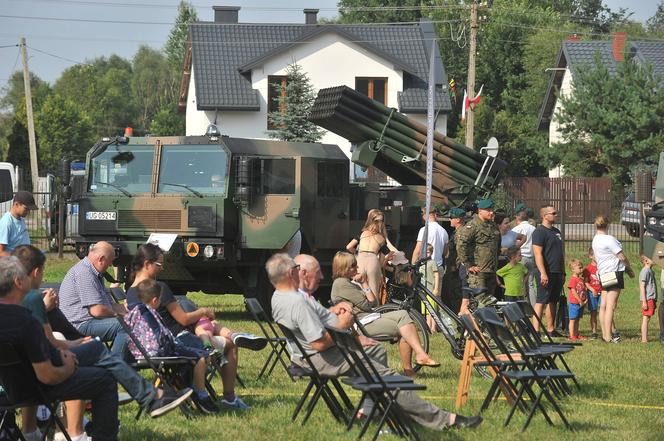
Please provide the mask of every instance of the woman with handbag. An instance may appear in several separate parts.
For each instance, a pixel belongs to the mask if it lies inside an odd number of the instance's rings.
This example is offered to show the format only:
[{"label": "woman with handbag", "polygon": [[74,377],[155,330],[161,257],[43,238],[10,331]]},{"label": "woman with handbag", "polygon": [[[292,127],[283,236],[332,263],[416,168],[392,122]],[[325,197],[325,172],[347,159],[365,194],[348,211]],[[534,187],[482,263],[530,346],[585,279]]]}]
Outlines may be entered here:
[{"label": "woman with handbag", "polygon": [[612,338],[612,324],[620,293],[624,286],[624,272],[628,274],[630,278],[634,278],[634,273],[619,241],[608,233],[609,219],[600,215],[595,219],[595,225],[597,232],[592,241],[592,246],[597,266],[597,272],[602,289],[602,297],[599,316],[604,341],[618,343],[618,338]]}]

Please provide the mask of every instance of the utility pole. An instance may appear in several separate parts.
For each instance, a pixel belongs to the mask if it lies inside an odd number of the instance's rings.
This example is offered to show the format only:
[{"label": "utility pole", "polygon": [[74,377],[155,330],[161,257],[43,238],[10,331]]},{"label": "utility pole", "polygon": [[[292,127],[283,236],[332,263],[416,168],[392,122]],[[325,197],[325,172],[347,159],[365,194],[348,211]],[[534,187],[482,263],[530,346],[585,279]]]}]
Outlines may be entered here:
[{"label": "utility pole", "polygon": [[30,161],[33,193],[38,191],[38,169],[34,121],[32,105],[31,86],[30,75],[28,65],[26,38],[22,37],[20,42],[22,57],[23,70],[27,118],[29,143]]},{"label": "utility pole", "polygon": [[[467,95],[468,99],[474,98],[476,54],[476,49],[478,22],[478,4],[474,1],[471,5],[470,30],[470,39],[468,64]],[[466,111],[466,139],[465,143],[469,148],[474,148],[474,110],[471,104]]]}]

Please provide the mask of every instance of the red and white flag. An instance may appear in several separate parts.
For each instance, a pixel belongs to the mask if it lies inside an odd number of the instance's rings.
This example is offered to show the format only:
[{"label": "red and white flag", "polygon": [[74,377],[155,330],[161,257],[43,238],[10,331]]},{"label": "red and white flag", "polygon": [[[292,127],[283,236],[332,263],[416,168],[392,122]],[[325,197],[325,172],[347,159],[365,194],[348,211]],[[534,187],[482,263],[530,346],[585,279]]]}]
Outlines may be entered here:
[{"label": "red and white flag", "polygon": [[464,98],[463,102],[462,111],[461,121],[465,121],[465,119],[466,111],[470,108],[471,104],[476,105],[480,103],[482,90],[483,90],[483,85],[482,85],[477,95],[473,98],[472,99],[468,97],[466,90],[464,90]]}]

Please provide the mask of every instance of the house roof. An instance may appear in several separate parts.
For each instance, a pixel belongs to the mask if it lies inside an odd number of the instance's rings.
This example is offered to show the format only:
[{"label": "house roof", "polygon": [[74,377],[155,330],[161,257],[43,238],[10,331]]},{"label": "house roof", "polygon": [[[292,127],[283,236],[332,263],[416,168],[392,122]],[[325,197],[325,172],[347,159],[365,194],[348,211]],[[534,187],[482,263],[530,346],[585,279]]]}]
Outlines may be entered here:
[{"label": "house roof", "polygon": [[[557,99],[557,93],[561,86],[565,67],[571,71],[572,77],[578,70],[588,66],[594,66],[596,54],[599,54],[602,63],[607,69],[610,74],[616,74],[618,63],[613,56],[612,41],[590,41],[568,40],[563,42],[555,68],[550,78],[544,101],[540,111],[539,120],[539,130],[546,130],[550,124]],[[635,41],[626,43],[626,49],[639,63],[651,63],[656,76],[660,77],[660,85],[664,88],[664,42],[651,42]]]},{"label": "house roof", "polygon": [[[393,64],[396,69],[404,71],[404,91],[399,93],[398,100],[399,110],[410,113],[426,113],[427,84],[431,35],[435,33],[431,22],[424,21],[417,24],[399,25],[252,24],[248,23],[223,23],[197,22],[190,25],[189,32],[196,89],[196,101],[199,110],[259,110],[259,92],[251,87],[251,69],[262,65],[266,60],[295,46],[328,32],[333,32]],[[436,56],[435,60],[437,89],[436,108],[448,113],[452,108],[447,88],[447,76],[436,44]],[[189,82],[190,65],[184,68],[183,82]],[[186,105],[186,96],[180,96],[180,110]],[[185,83],[181,89],[185,94],[188,89]]]}]

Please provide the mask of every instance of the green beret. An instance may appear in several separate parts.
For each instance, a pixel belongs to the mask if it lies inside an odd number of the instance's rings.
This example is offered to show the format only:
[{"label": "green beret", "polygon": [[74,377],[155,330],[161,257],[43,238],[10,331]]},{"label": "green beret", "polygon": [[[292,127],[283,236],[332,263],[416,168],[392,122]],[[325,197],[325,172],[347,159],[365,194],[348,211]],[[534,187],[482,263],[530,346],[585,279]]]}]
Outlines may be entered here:
[{"label": "green beret", "polygon": [[517,212],[523,211],[527,208],[524,202],[520,201],[516,204],[515,208],[515,212],[519,213]]},{"label": "green beret", "polygon": [[453,208],[451,209],[450,209],[448,214],[450,218],[461,218],[465,217],[466,213],[464,209],[460,208]]},{"label": "green beret", "polygon": [[534,218],[534,210],[532,208],[528,207],[524,210],[526,211],[526,215],[530,218]]},{"label": "green beret", "polygon": [[477,206],[478,209],[490,209],[494,207],[494,201],[491,199],[482,199],[478,201]]}]

